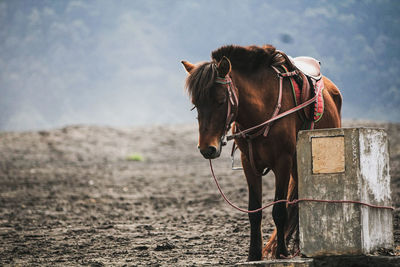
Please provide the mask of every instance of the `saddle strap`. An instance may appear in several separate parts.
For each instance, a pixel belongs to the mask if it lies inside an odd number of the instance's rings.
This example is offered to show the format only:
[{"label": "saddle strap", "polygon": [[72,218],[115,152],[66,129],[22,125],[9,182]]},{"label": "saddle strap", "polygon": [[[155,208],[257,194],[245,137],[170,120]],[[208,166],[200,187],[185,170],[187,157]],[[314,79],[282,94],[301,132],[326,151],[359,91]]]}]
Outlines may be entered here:
[{"label": "saddle strap", "polygon": [[[277,103],[274,110],[272,117],[273,117],[277,116],[280,110],[281,106],[282,98],[283,84],[283,80],[284,76],[280,75],[279,76],[279,90]],[[263,134],[265,138],[268,134],[271,126],[271,124],[267,124],[265,128],[264,134]],[[273,67],[276,72],[280,73],[275,67]]]}]

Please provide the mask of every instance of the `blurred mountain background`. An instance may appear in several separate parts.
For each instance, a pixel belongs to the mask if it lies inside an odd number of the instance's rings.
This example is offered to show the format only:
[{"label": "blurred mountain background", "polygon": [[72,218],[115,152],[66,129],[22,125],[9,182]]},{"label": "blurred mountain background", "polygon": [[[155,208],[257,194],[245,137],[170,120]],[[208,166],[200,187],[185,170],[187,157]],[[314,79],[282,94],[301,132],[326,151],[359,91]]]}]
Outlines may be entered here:
[{"label": "blurred mountain background", "polygon": [[285,1],[280,0],[264,1],[257,0],[193,1],[157,1],[153,0],[119,1],[17,1],[0,1],[0,131],[28,130],[59,127],[68,124],[97,124],[115,126],[195,122],[195,111],[189,112],[191,106],[183,89],[186,74],[179,61],[186,60],[192,62],[209,61],[212,50],[227,44],[252,45],[272,44],[292,56],[308,55],[319,59],[322,63],[322,72],[336,83],[341,90],[344,98],[343,117],[349,119],[400,121],[400,1],[377,0],[373,1],[313,1],[307,0]]}]

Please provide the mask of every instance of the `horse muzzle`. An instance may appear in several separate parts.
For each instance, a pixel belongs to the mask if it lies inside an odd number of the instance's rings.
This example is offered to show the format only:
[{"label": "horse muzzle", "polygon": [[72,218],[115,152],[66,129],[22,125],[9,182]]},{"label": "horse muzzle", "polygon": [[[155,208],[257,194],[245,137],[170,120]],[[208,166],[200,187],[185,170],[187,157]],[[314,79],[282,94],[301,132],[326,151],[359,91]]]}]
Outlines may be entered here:
[{"label": "horse muzzle", "polygon": [[221,149],[222,147],[220,143],[218,146],[218,147],[213,146],[209,146],[203,149],[199,147],[201,153],[205,159],[214,159],[219,157],[221,153]]}]

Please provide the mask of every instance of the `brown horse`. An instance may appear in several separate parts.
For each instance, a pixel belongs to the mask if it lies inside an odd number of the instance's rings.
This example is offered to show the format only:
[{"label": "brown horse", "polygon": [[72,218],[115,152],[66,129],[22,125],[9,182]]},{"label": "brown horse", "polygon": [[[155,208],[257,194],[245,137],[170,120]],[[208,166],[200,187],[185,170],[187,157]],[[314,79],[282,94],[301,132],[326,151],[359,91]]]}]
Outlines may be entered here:
[{"label": "brown horse", "polygon": [[[275,69],[284,66],[289,70],[295,68],[284,54],[278,51],[272,45],[243,47],[230,45],[222,47],[212,52],[212,61],[195,65],[185,61],[181,61],[189,74],[186,81],[186,87],[192,102],[197,109],[199,128],[199,140],[198,147],[202,155],[208,159],[217,158],[220,154],[223,143],[223,139],[232,122],[234,122],[233,132],[251,128],[264,122],[274,116],[279,92],[279,78]],[[303,122],[300,115],[303,111],[298,111],[273,122],[269,127],[267,135],[259,134],[253,134],[251,147],[244,136],[235,136],[235,142],[240,150],[243,169],[247,180],[249,195],[248,209],[253,210],[260,208],[262,204],[262,170],[269,167],[275,174],[275,200],[295,199],[297,195],[296,136],[302,128]],[[265,249],[264,253],[273,253],[276,258],[288,256],[287,239],[296,231],[298,223],[297,206],[288,206],[284,203],[274,204],[272,213],[276,228]],[[339,90],[328,78],[322,77],[325,87],[323,94],[325,107],[323,117],[315,124],[315,128],[335,128],[341,126],[341,117],[340,113],[342,100]],[[263,245],[261,227],[262,211],[249,214],[251,229],[250,237],[249,260],[261,260],[263,255],[262,246]],[[280,113],[287,111],[296,106],[289,79],[283,79]],[[251,132],[265,131],[265,127],[255,129]]]}]

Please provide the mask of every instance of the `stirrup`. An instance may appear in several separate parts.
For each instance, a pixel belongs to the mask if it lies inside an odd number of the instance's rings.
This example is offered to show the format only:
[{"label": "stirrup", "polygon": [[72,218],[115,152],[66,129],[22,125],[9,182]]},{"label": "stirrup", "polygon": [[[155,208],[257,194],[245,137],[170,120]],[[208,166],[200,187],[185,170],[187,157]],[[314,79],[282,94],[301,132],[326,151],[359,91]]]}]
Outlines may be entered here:
[{"label": "stirrup", "polygon": [[235,154],[235,153],[237,149],[237,145],[236,147],[234,142],[233,145],[231,155],[231,169],[234,170],[243,170],[243,167],[238,166],[234,166]]}]

